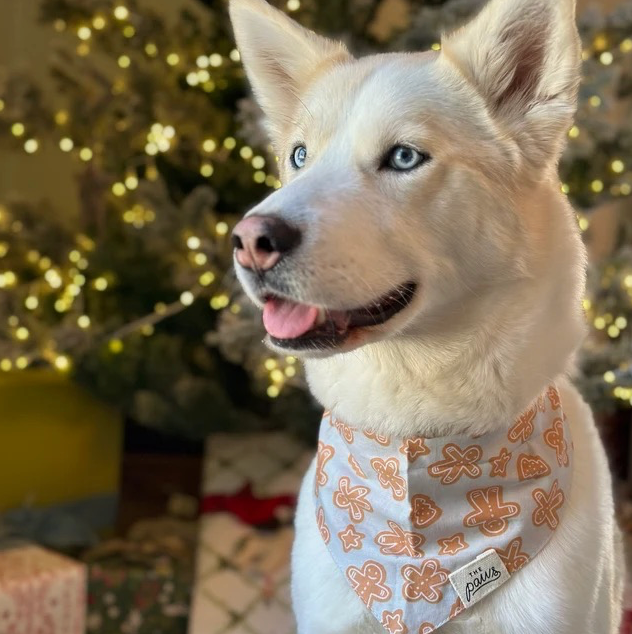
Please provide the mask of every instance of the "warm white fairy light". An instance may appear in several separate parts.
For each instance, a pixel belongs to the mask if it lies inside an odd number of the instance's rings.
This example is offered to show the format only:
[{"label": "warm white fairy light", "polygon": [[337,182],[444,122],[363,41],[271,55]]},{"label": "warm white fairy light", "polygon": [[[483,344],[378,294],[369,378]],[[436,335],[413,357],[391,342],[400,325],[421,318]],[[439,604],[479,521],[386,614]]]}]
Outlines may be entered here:
[{"label": "warm white fairy light", "polygon": [[190,236],[189,238],[188,236],[186,243],[188,248],[191,249],[197,249],[201,246],[201,242],[198,236]]},{"label": "warm white fairy light", "polygon": [[213,139],[205,139],[202,144],[202,147],[205,152],[210,153],[212,152],[216,149],[217,145],[216,141]]},{"label": "warm white fairy light", "polygon": [[189,306],[193,303],[195,298],[192,292],[188,291],[186,291],[181,294],[180,298],[180,302],[185,306]]},{"label": "warm white fairy light", "polygon": [[32,139],[27,139],[24,144],[24,151],[30,154],[34,153],[38,150],[39,146],[38,140],[30,138]]},{"label": "warm white fairy light", "polygon": [[129,10],[124,4],[120,4],[115,7],[113,11],[114,17],[118,20],[126,20],[129,16]]},{"label": "warm white fairy light", "polygon": [[92,36],[92,32],[90,28],[86,26],[82,26],[78,28],[77,32],[77,36],[82,40],[88,40]]}]

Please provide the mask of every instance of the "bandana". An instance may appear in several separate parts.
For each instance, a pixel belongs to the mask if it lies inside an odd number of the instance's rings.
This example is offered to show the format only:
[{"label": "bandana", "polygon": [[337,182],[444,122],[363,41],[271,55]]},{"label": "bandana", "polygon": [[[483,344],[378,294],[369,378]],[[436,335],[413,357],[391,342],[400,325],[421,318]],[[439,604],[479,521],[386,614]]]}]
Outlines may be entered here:
[{"label": "bandana", "polygon": [[570,433],[557,389],[552,385],[508,429],[476,437],[462,435],[445,438],[394,438],[351,427],[326,412],[321,424],[314,487],[317,522],[324,543],[346,580],[389,634],[429,634],[501,585],[540,552],[558,526],[570,490],[572,447]]}]

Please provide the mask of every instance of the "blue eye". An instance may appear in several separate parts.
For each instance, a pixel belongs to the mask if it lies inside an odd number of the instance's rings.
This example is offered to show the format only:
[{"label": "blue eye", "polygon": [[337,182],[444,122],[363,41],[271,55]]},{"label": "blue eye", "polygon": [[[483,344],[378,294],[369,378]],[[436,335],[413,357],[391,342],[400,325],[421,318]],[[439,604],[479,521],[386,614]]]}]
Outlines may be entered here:
[{"label": "blue eye", "polygon": [[392,148],[388,154],[384,166],[397,171],[409,171],[420,165],[431,157],[418,151],[411,147],[402,145],[399,145]]},{"label": "blue eye", "polygon": [[307,151],[305,146],[298,146],[294,149],[291,160],[293,165],[296,169],[300,169],[305,166],[307,155]]}]

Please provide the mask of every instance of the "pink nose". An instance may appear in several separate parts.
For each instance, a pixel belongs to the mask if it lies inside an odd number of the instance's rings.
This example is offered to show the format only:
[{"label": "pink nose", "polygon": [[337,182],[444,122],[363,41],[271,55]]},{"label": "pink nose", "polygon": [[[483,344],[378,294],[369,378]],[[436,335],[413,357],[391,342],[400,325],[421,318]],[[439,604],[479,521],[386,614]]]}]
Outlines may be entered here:
[{"label": "pink nose", "polygon": [[236,258],[238,263],[245,268],[260,271],[266,271],[272,268],[281,258],[289,253],[298,246],[301,240],[301,234],[299,230],[291,226],[277,216],[265,216],[253,215],[245,218],[236,225],[233,231],[232,238]]}]

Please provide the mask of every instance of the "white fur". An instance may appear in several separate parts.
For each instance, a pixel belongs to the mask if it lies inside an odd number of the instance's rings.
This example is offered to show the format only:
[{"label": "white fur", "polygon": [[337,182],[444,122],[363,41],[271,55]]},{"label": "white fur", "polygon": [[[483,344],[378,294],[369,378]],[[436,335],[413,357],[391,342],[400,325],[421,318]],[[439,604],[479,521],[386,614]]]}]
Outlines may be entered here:
[{"label": "white fur", "polygon": [[[573,488],[563,523],[541,554],[502,588],[440,630],[444,634],[616,634],[622,594],[621,552],[613,515],[610,475],[589,409],[565,378],[584,333],[581,300],[584,288],[585,254],[570,205],[558,189],[557,162],[574,112],[579,74],[579,47],[572,0],[493,0],[471,24],[444,39],[442,53],[381,55],[354,60],[344,47],[307,32],[261,0],[231,0],[231,15],[245,67],[267,116],[285,185],[250,212],[279,215],[303,230],[302,247],[271,271],[276,293],[296,301],[333,309],[347,309],[365,305],[411,279],[420,285],[414,302],[385,324],[355,336],[336,352],[304,354],[309,385],[318,400],[348,424],[388,434],[439,436],[461,433],[477,434],[507,426],[550,381],[557,380],[571,425],[576,454]],[[293,564],[293,593],[300,634],[342,634],[383,632],[337,570],[318,533],[310,492],[311,469],[298,508]],[[405,175],[378,169],[381,156],[397,143],[413,144],[431,155],[432,161]],[[308,164],[297,173],[288,159],[297,143],[308,147]],[[237,273],[254,302],[262,303],[251,277],[238,267]]]}]

